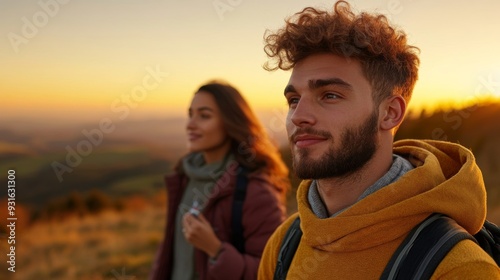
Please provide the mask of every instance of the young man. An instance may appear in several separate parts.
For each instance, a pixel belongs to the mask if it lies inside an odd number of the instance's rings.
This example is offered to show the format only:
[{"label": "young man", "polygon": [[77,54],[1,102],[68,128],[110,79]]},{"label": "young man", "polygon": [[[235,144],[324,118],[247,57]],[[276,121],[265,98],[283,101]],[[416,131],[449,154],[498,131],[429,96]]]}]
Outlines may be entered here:
[{"label": "young man", "polygon": [[[259,270],[259,279],[272,279],[284,235],[294,220],[299,216],[303,234],[287,275],[287,279],[379,279],[391,256],[413,228],[433,213],[442,213],[454,219],[472,235],[480,230],[486,215],[486,193],[481,173],[470,151],[459,145],[446,142],[407,140],[393,143],[394,135],[404,117],[418,73],[418,49],[407,44],[406,35],[389,24],[384,16],[364,13],[355,16],[347,2],[339,1],[331,12],[307,8],[286,21],[285,27],[275,33],[266,34],[265,52],[277,64],[265,66],[267,70],[293,70],[283,93],[289,105],[287,128],[296,174],[303,180],[297,191],[298,214],[292,215],[273,235],[266,246]],[[500,270],[491,257],[471,240],[459,241],[445,257],[435,271],[431,279],[500,279]]]}]

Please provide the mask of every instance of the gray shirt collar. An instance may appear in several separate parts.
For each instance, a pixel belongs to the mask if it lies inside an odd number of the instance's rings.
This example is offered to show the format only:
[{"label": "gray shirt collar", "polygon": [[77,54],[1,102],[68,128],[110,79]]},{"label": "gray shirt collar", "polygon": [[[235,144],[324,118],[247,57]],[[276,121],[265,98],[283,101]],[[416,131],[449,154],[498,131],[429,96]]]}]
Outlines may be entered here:
[{"label": "gray shirt collar", "polygon": [[[390,184],[396,181],[403,175],[407,172],[414,168],[410,162],[402,157],[397,155],[393,154],[393,162],[388,172],[378,180],[371,186],[366,189],[357,200],[358,201],[377,191],[385,186]],[[315,215],[319,218],[328,218],[328,213],[325,205],[320,196],[317,186],[316,180],[313,180],[310,186],[308,193],[308,200],[312,210]],[[331,215],[331,217],[336,216],[350,207],[347,207]]]}]

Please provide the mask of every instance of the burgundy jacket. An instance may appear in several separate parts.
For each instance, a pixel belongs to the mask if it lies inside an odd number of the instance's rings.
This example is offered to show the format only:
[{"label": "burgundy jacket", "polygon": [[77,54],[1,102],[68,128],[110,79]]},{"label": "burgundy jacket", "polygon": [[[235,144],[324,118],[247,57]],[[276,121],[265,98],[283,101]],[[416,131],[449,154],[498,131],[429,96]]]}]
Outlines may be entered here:
[{"label": "burgundy jacket", "polygon": [[[217,280],[257,279],[257,273],[260,260],[263,250],[267,241],[276,228],[283,222],[286,216],[285,207],[281,200],[279,191],[271,184],[265,174],[254,173],[248,174],[248,182],[246,195],[243,206],[242,220],[243,234],[245,241],[245,254],[241,254],[231,243],[231,217],[238,164],[230,164],[226,171],[217,182],[212,193],[209,197],[203,213],[212,226],[216,235],[222,242],[222,249],[215,263],[211,263],[207,254],[200,250],[195,249],[195,268],[199,275],[201,280]],[[151,280],[160,280],[171,279],[173,259],[174,231],[176,213],[183,193],[187,185],[188,179],[185,175],[177,173],[165,178],[167,189],[168,203],[167,220],[164,238],[157,253],[150,276]]]}]

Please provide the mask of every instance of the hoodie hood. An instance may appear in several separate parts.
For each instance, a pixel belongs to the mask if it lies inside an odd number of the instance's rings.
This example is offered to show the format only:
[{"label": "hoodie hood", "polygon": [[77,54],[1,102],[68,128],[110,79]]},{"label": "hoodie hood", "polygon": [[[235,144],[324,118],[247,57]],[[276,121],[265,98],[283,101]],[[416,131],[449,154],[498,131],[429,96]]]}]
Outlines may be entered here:
[{"label": "hoodie hood", "polygon": [[387,243],[406,235],[417,224],[431,214],[437,212],[447,215],[454,219],[469,232],[473,234],[479,231],[483,224],[486,217],[486,194],[483,178],[479,168],[471,151],[462,146],[448,142],[425,140],[402,140],[394,143],[394,153],[403,157],[410,161],[415,167],[395,182],[386,186],[356,203],[337,216],[325,219],[320,219],[311,211],[307,196],[311,180],[302,181],[297,192],[298,209],[301,216],[303,234],[302,241],[320,250],[335,252],[345,252],[362,250]]}]

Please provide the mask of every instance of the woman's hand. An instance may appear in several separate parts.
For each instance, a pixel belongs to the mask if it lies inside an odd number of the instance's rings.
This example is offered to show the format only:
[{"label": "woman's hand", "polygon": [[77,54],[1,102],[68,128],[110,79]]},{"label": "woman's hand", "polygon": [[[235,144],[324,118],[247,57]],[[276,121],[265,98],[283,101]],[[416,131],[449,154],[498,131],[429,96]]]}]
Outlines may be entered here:
[{"label": "woman's hand", "polygon": [[203,251],[212,258],[216,257],[222,245],[222,243],[215,234],[211,225],[202,214],[195,216],[189,212],[184,214],[182,223],[184,236],[188,242],[196,248]]}]

